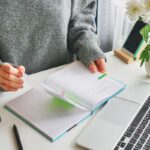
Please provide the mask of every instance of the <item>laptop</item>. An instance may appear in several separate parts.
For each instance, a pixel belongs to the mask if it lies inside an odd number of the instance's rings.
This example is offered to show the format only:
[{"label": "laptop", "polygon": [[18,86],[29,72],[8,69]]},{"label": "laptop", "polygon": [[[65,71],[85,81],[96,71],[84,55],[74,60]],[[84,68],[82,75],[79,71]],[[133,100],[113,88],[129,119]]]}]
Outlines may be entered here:
[{"label": "laptop", "polygon": [[150,150],[150,84],[145,82],[140,81],[135,83],[134,83],[123,92],[106,104],[103,109],[99,112],[95,116],[79,136],[76,141],[77,145],[78,145],[84,148],[92,150]]}]

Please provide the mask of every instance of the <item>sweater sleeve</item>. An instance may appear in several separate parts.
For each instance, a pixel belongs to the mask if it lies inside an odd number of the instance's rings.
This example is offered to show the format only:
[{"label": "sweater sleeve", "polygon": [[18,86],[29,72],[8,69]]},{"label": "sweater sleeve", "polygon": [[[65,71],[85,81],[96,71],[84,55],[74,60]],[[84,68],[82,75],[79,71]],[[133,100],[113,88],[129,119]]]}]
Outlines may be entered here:
[{"label": "sweater sleeve", "polygon": [[96,31],[95,19],[96,13],[97,0],[72,0],[72,11],[69,25],[68,32],[68,48],[70,52],[75,53],[78,59],[81,60],[84,64],[88,66],[90,62],[91,62],[97,59],[98,58],[104,58],[106,61],[106,58],[104,54],[100,48],[100,43],[99,45],[97,34],[95,33]]}]

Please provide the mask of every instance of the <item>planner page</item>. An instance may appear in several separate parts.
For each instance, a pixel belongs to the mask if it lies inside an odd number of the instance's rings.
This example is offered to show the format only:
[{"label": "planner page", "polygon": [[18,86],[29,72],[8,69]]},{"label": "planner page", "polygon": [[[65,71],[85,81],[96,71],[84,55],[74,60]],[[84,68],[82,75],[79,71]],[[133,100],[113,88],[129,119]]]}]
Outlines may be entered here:
[{"label": "planner page", "polygon": [[88,69],[88,68],[81,63],[77,61],[65,68],[51,75],[49,75],[48,79],[43,82],[42,84],[46,85],[52,92],[53,93],[60,96],[64,99],[69,102],[69,99],[75,103],[79,104],[84,107],[88,109],[92,109],[97,105],[115,94],[121,89],[123,89],[125,85],[109,77],[105,74],[102,74],[98,72],[93,74]]},{"label": "planner page", "polygon": [[12,112],[18,116],[30,125],[41,133],[45,135],[45,136],[53,141],[66,132],[71,128],[76,125],[86,117],[90,115],[90,112],[80,109],[68,103],[62,101],[57,98],[50,95],[48,95],[35,89],[33,89],[22,95],[20,96],[8,103],[7,103],[5,107]]}]

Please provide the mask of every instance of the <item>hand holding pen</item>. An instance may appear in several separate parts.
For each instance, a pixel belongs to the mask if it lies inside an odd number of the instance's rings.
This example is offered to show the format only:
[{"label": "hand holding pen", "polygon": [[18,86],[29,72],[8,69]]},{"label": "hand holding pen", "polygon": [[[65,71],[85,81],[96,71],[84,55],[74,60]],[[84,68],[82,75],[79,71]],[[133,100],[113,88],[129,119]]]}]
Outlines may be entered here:
[{"label": "hand holding pen", "polygon": [[23,84],[24,82],[22,78],[25,72],[25,68],[22,66],[20,66],[16,67],[8,63],[4,63],[0,65],[0,88],[1,88],[6,91],[16,91],[21,88],[23,88]]}]

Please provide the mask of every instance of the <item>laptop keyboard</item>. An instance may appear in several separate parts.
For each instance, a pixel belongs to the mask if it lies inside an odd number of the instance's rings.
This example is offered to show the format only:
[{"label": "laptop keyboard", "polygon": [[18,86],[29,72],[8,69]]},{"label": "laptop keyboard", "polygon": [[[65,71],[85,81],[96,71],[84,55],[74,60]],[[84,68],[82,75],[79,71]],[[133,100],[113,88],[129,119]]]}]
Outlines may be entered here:
[{"label": "laptop keyboard", "polygon": [[117,145],[114,149],[115,150],[150,150],[150,97],[149,97],[144,104],[132,122],[120,140]]}]

